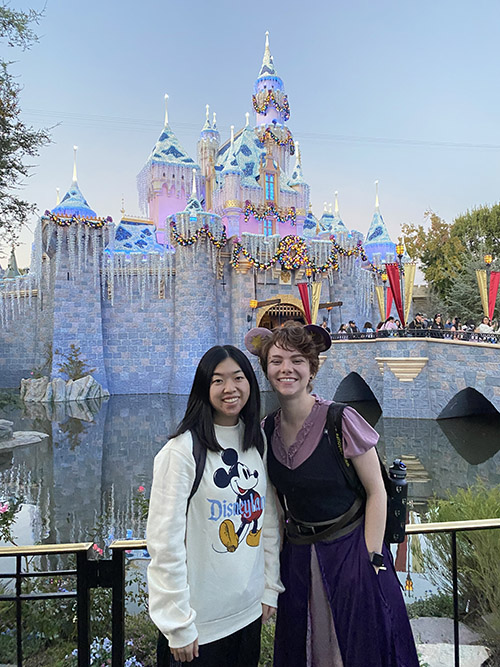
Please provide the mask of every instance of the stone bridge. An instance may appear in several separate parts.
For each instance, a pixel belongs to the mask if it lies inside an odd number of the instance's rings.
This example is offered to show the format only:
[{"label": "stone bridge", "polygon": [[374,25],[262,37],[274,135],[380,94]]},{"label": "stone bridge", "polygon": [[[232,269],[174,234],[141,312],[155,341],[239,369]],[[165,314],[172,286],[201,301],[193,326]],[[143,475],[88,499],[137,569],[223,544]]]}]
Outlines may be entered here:
[{"label": "stone bridge", "polygon": [[500,411],[500,344],[428,338],[394,338],[348,340],[334,340],[314,383],[314,390],[326,397],[341,401],[377,400],[385,417],[433,419],[495,413]]}]

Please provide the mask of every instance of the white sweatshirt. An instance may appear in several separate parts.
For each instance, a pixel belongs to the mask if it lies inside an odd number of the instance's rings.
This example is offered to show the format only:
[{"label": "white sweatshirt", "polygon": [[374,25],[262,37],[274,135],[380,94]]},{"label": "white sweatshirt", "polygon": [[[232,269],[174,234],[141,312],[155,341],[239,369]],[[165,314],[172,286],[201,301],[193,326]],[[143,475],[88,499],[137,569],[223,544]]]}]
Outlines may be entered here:
[{"label": "white sweatshirt", "polygon": [[191,432],[187,432],[169,441],[155,457],[147,530],[147,542],[151,560],[148,570],[149,609],[152,620],[167,638],[171,648],[183,647],[198,639],[200,645],[225,637],[255,621],[262,613],[262,603],[276,607],[278,594],[283,590],[279,577],[279,532],[275,492],[267,482],[264,463],[257,449],[242,452],[244,425],[241,421],[238,425],[230,427],[215,426],[216,437],[224,452],[207,451],[204,473],[197,491],[186,508],[195,477],[195,462],[193,457]]}]

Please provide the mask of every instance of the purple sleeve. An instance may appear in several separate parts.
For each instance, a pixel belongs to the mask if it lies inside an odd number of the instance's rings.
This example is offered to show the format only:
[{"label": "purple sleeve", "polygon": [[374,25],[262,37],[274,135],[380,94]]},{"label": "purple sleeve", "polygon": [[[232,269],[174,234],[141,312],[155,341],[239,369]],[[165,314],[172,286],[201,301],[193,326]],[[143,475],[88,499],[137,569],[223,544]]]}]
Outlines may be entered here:
[{"label": "purple sleeve", "polygon": [[364,453],[376,445],[379,439],[379,435],[354,408],[347,406],[344,410],[342,418],[342,426],[344,453],[345,457],[349,459],[354,458]]}]

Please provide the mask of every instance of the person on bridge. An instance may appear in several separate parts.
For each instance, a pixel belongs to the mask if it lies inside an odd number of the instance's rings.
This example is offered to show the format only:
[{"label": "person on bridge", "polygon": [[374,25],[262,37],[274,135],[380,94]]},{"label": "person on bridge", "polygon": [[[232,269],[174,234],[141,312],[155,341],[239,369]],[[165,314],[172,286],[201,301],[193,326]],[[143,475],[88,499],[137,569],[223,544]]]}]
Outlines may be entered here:
[{"label": "person on bridge", "polygon": [[264,442],[260,425],[260,396],[256,377],[248,359],[241,351],[230,345],[214,346],[203,355],[196,371],[185,414],[174,435],[156,456],[147,527],[147,543],[151,561],[148,570],[149,612],[160,631],[158,643],[158,667],[178,667],[192,662],[198,667],[257,667],[259,661],[261,624],[276,610],[278,594],[283,590],[279,577],[279,525],[274,491],[267,483]]},{"label": "person on bridge", "polygon": [[[383,542],[386,522],[387,496],[375,447],[379,435],[353,408],[325,400],[311,393],[313,380],[319,369],[319,354],[331,348],[331,340],[319,326],[290,323],[276,330],[253,329],[244,337],[247,350],[259,356],[262,368],[278,398],[280,408],[265,419],[264,428],[268,443],[268,473],[278,492],[284,513],[284,541],[281,554],[281,575],[285,590],[279,597],[275,641],[274,667],[418,667],[419,662],[410,625],[390,550]],[[345,469],[353,465],[357,479],[356,492]]]}]

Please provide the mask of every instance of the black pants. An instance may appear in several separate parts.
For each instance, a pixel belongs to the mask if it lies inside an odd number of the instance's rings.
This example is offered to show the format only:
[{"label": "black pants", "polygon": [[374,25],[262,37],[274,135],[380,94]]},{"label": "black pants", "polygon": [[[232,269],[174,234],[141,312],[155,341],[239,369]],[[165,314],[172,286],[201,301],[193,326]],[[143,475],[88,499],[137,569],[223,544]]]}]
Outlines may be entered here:
[{"label": "black pants", "polygon": [[160,631],[157,648],[157,667],[258,667],[260,648],[261,618],[240,630],[226,637],[199,647],[199,657],[194,659],[191,663],[175,661],[170,651],[167,640]]}]

